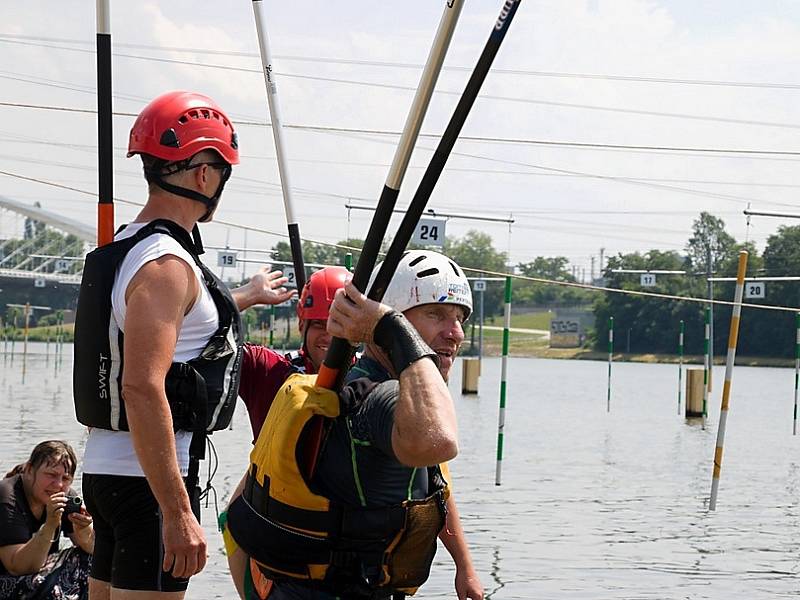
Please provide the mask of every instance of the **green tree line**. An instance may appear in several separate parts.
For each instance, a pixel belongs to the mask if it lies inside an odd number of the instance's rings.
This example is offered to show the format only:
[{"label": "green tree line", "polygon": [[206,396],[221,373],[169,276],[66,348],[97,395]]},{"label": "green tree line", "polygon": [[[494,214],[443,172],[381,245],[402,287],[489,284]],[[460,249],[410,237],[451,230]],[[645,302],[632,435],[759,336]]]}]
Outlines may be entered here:
[{"label": "green tree line", "polygon": [[[437,249],[465,269],[468,277],[477,277],[486,272],[507,273],[507,254],[495,248],[491,236],[478,230],[470,230],[462,237],[448,237],[442,249]],[[548,284],[523,281],[515,281],[513,300],[515,305],[544,306],[569,306],[591,304],[592,295],[584,290]],[[516,272],[526,276],[559,281],[576,282],[569,270],[569,260],[564,256],[550,257],[539,256],[532,261],[515,265]],[[344,265],[348,250],[305,242],[303,246],[304,260],[308,263]],[[485,317],[500,315],[503,311],[503,283],[495,282],[487,286],[484,298]],[[291,262],[291,251],[288,243],[280,242],[273,247],[275,260]],[[351,238],[337,244],[355,248],[363,248],[363,239]],[[359,252],[353,251],[353,265],[358,260]],[[382,250],[388,248],[390,240],[385,240]],[[415,249],[423,248],[412,244],[408,248]]]},{"label": "green tree line", "polygon": [[[692,232],[683,253],[652,250],[642,253],[619,254],[609,257],[604,273],[608,287],[625,290],[642,290],[671,295],[707,298],[707,272],[711,271],[714,277],[736,277],[739,250],[748,250],[747,276],[800,276],[800,226],[783,226],[768,238],[764,252],[760,255],[752,243],[739,242],[725,230],[724,221],[704,211],[693,223]],[[702,354],[704,338],[704,304],[674,300],[627,295],[608,292],[597,298],[594,307],[596,319],[595,347],[599,350],[606,350],[608,335],[608,317],[614,317],[616,351],[627,350],[629,335],[631,352],[675,353],[677,349],[680,319],[685,322],[685,351],[689,354]],[[737,352],[744,355],[784,357],[793,356],[795,351],[795,315],[791,312],[743,308]],[[800,282],[766,282],[766,299],[745,299],[748,303],[794,307],[800,306]],[[714,310],[714,339],[715,355],[726,353],[732,307],[715,305]],[[614,272],[619,269],[671,270],[686,271],[685,275],[657,275],[655,287],[641,288],[639,275]],[[732,301],[736,282],[716,282],[713,286],[714,299]]]}]

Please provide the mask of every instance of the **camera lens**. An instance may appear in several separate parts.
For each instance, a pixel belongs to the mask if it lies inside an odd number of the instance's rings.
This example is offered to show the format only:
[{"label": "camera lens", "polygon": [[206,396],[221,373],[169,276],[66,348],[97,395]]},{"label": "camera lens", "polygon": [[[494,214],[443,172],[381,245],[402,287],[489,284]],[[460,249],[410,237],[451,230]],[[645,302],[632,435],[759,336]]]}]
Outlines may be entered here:
[{"label": "camera lens", "polygon": [[77,497],[70,497],[69,500],[75,507],[80,508],[82,505],[82,500],[81,498],[76,496]]}]

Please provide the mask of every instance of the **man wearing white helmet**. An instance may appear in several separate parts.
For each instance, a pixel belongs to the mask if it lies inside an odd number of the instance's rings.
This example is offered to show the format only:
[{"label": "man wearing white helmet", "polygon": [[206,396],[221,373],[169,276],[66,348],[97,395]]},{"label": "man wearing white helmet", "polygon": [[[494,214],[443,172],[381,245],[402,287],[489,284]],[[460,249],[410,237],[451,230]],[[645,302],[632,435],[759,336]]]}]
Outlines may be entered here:
[{"label": "man wearing white helmet", "polygon": [[[457,353],[465,338],[463,324],[472,312],[471,288],[463,270],[453,261],[442,254],[425,250],[408,251],[402,258],[380,304],[370,300],[350,283],[338,292],[331,307],[328,328],[331,335],[366,344],[364,354],[351,371],[349,381],[365,376],[372,381],[401,380],[395,394],[383,395],[381,406],[371,418],[372,424],[390,420],[391,459],[407,467],[431,466],[452,459],[457,452],[457,426],[454,407],[446,384]],[[451,494],[446,503],[447,518],[439,537],[454,560],[457,570],[455,584],[458,599],[483,599],[483,588],[473,565],[454,498]],[[400,312],[436,356],[435,360],[417,360],[398,373],[404,359],[400,328],[389,322],[398,320]],[[443,450],[448,442],[455,445],[450,457]],[[377,425],[368,435],[382,436]],[[324,455],[320,464],[320,474],[325,471]],[[450,478],[445,466],[444,475],[449,482]],[[380,264],[372,276],[380,270]]]},{"label": "man wearing white helmet", "polygon": [[[483,600],[483,589],[472,562],[451,490],[446,462],[458,453],[456,414],[446,381],[464,336],[462,324],[471,311],[471,296],[462,269],[441,254],[417,251],[405,254],[385,295],[388,305],[369,300],[349,282],[336,292],[328,317],[328,333],[355,342],[366,342],[366,349],[339,394],[317,388],[300,376],[291,377],[277,394],[255,446],[242,496],[230,506],[228,522],[232,538],[253,558],[261,571],[274,583],[269,600],[397,600],[412,594],[428,579],[439,537],[456,563],[455,589],[459,600]],[[307,445],[303,435],[310,410],[327,416],[326,435],[314,473],[310,477],[301,469],[299,459]]]}]

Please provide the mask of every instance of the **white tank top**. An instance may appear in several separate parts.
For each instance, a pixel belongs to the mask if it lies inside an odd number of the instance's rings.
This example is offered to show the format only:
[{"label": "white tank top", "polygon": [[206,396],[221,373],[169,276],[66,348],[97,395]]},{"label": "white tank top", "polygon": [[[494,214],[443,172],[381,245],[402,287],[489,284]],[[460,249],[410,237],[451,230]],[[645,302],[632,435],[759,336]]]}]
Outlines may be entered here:
[{"label": "white tank top", "polygon": [[[198,356],[218,327],[218,312],[205,284],[200,270],[189,253],[170,235],[157,233],[149,236],[135,245],[128,253],[117,271],[112,292],[112,315],[124,334],[126,309],[125,294],[132,278],[146,263],[166,255],[173,255],[183,260],[192,267],[198,280],[200,292],[189,313],[185,315],[178,337],[173,361],[185,362]],[[83,473],[129,476],[144,476],[133,446],[130,432],[91,428],[84,454]],[[180,431],[175,433],[177,460],[183,476],[188,475],[189,449],[192,432]],[[132,223],[114,237],[116,241],[132,236],[146,223]]]}]

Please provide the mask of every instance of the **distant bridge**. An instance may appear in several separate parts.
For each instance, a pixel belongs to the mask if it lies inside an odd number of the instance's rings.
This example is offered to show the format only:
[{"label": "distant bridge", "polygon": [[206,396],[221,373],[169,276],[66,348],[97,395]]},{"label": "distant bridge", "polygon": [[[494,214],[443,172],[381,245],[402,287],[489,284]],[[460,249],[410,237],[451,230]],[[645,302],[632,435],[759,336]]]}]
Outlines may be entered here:
[{"label": "distant bridge", "polygon": [[[7,211],[26,217],[24,230],[19,237],[11,236],[7,239],[0,241],[0,278],[23,279],[31,279],[36,287],[47,287],[53,284],[69,284],[78,285],[81,279],[84,257],[89,247],[95,243],[96,233],[94,227],[47,210],[11,199],[0,194],[0,211]],[[71,240],[66,236],[74,236]]]}]

